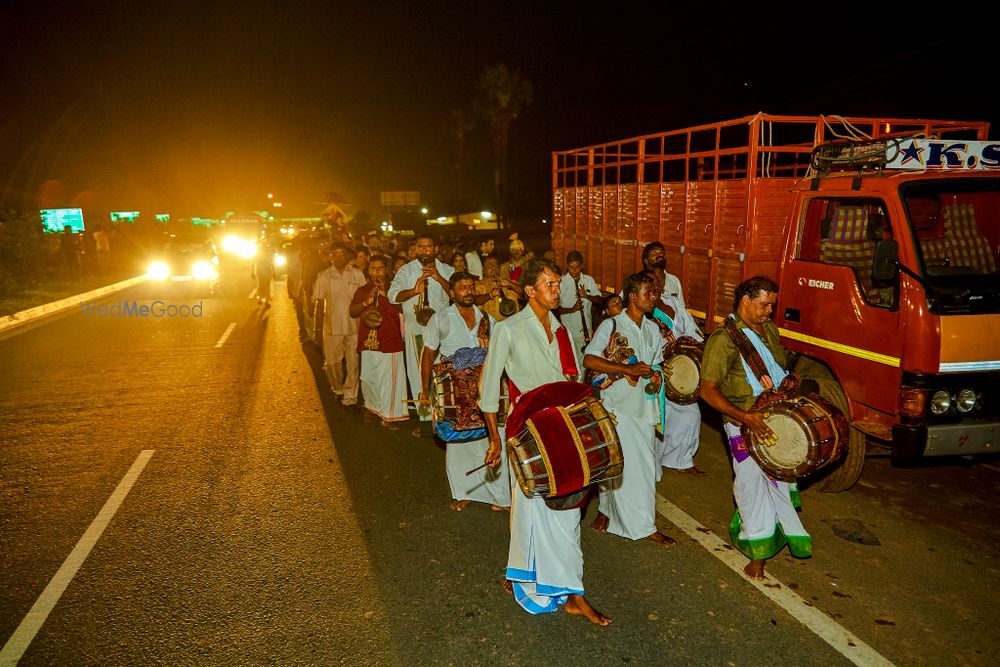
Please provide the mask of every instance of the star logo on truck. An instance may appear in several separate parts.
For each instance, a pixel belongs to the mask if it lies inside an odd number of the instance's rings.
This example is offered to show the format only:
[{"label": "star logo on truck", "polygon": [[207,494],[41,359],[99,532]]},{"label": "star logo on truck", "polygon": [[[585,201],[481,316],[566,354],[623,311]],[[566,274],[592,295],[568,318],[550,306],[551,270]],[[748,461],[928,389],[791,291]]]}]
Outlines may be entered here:
[{"label": "star logo on truck", "polygon": [[900,150],[903,157],[901,164],[906,164],[912,160],[922,165],[924,164],[922,157],[923,147],[918,147],[915,141],[911,141],[909,147],[905,147]]}]

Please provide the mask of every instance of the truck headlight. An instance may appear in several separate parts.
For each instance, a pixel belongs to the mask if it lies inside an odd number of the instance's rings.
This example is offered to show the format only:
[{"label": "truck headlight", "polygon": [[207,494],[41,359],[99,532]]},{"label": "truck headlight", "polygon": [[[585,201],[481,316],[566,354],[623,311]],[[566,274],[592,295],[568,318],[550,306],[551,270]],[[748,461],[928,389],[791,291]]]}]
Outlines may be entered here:
[{"label": "truck headlight", "polygon": [[930,409],[931,413],[937,416],[943,415],[950,411],[953,403],[952,398],[949,392],[945,390],[938,390],[931,396],[930,403]]},{"label": "truck headlight", "polygon": [[969,413],[977,407],[979,398],[977,393],[974,389],[962,389],[957,395],[956,404],[956,409],[961,413]]},{"label": "truck headlight", "polygon": [[157,261],[150,264],[147,269],[147,275],[150,279],[160,281],[166,280],[171,274],[169,266],[165,262]]},{"label": "truck headlight", "polygon": [[195,279],[202,280],[214,280],[217,276],[217,272],[211,261],[199,260],[192,266],[192,275]]}]

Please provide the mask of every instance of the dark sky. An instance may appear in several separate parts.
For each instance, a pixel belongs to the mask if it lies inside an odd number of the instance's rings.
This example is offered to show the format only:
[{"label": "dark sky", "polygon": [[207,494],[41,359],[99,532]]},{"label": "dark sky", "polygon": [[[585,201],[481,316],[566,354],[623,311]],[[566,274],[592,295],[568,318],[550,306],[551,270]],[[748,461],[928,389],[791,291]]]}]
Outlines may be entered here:
[{"label": "dark sky", "polygon": [[[889,115],[999,121],[992,40],[973,17],[954,21],[961,31],[916,18],[912,4],[824,5],[825,13],[802,14],[802,3],[781,10],[758,5],[735,10],[722,3],[604,3],[591,10],[584,3],[362,2],[63,2],[7,1],[0,10],[0,67],[0,206],[22,208],[84,204],[101,211],[130,209],[216,217],[227,211],[259,207],[268,191],[277,193],[292,214],[316,215],[327,192],[340,192],[353,207],[375,211],[379,190],[419,190],[434,211],[454,204],[453,141],[446,127],[451,108],[471,106],[482,69],[502,62],[533,83],[535,100],[510,129],[511,213],[526,218],[548,216],[550,151],[744,116],[760,111],[781,114]],[[466,187],[470,209],[492,207],[492,158],[482,122],[474,137]]]}]

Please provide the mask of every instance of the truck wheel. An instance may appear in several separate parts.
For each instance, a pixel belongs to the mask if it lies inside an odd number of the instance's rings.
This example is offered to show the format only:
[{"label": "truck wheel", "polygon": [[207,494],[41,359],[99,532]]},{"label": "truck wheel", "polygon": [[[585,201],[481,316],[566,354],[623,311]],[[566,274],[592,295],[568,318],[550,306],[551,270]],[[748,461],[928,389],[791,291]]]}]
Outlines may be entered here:
[{"label": "truck wheel", "polygon": [[863,468],[866,454],[866,435],[853,427],[849,429],[848,447],[843,459],[818,481],[816,487],[820,492],[833,493],[841,492],[849,489],[856,483],[860,476]]}]

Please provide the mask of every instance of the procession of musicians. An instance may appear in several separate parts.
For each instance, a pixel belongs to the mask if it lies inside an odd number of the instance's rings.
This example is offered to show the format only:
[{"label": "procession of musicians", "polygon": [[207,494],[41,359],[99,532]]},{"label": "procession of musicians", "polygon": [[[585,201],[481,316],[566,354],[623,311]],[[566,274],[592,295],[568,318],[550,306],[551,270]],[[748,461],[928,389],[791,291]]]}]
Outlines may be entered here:
[{"label": "procession of musicians", "polygon": [[[812,542],[801,521],[796,473],[767,458],[784,447],[801,448],[801,433],[786,433],[784,423],[770,419],[782,404],[797,409],[836,410],[817,395],[815,384],[792,375],[771,316],[779,288],[768,276],[755,276],[735,286],[732,313],[706,337],[686,308],[681,281],[667,270],[664,245],[651,241],[641,251],[642,270],[622,277],[617,289],[599,285],[586,271],[586,257],[574,249],[558,264],[551,255],[531,256],[516,234],[506,240],[508,259],[500,263],[492,238],[443,262],[436,239],[417,233],[404,259],[366,247],[363,255],[343,241],[330,245],[328,268],[308,271],[305,251],[288,288],[296,304],[302,335],[323,347],[324,367],[335,398],[344,408],[390,431],[416,422],[412,437],[435,437],[444,444],[452,510],[461,511],[474,502],[510,516],[510,538],[504,588],[527,613],[539,614],[563,610],[603,626],[612,620],[589,601],[584,584],[580,520],[589,502],[599,507],[591,529],[627,540],[648,540],[670,550],[677,542],[656,526],[656,486],[666,470],[705,478],[694,462],[700,439],[702,401],[722,414],[725,441],[732,455],[735,510],[730,527],[732,545],[747,557],[745,577],[763,580],[765,562],[787,546],[793,557],[809,558]],[[831,423],[843,429],[842,417],[830,416]]]}]

